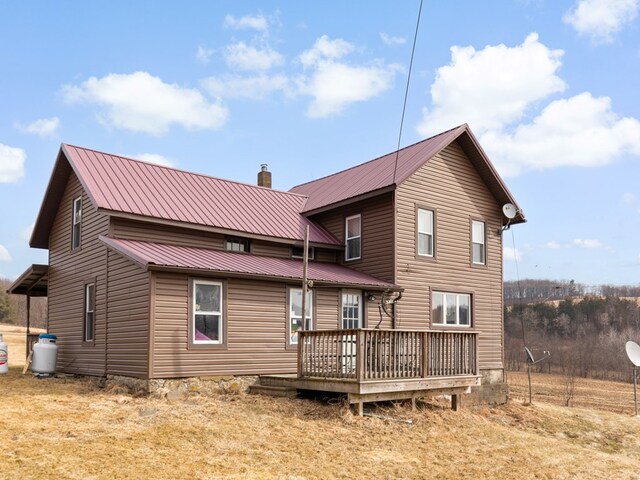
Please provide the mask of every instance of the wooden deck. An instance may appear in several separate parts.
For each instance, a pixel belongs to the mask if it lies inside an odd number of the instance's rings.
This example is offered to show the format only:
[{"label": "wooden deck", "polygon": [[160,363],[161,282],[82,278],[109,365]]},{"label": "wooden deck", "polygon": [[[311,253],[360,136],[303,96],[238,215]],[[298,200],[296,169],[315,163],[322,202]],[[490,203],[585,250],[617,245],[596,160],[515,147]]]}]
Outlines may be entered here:
[{"label": "wooden deck", "polygon": [[452,394],[452,407],[457,408],[459,404],[459,395],[469,392],[470,387],[480,384],[478,365],[477,331],[422,331],[363,329],[344,330],[303,331],[299,333],[297,374],[260,376],[260,384],[266,386],[346,393],[350,403],[356,405],[361,414],[363,402],[416,398],[439,394]]}]

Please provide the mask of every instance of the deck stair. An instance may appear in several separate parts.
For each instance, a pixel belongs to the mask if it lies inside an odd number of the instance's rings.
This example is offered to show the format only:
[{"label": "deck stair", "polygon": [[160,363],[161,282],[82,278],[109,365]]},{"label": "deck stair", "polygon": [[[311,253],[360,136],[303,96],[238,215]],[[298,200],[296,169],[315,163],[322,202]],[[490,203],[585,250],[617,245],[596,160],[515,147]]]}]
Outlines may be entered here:
[{"label": "deck stair", "polygon": [[[277,397],[296,398],[298,390],[295,385],[280,376],[279,377],[267,376],[260,376],[258,383],[249,387],[249,393],[254,394],[259,394]],[[292,375],[292,379],[295,379],[295,375]]]}]

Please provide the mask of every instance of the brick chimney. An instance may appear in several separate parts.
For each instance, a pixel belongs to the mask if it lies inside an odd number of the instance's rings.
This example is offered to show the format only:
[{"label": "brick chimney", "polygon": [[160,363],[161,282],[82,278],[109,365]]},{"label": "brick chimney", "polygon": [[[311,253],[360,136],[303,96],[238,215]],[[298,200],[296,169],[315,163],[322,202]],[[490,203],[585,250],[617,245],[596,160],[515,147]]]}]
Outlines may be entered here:
[{"label": "brick chimney", "polygon": [[267,169],[268,164],[261,164],[261,170],[257,176],[257,185],[263,187],[271,188],[272,184],[272,174]]}]

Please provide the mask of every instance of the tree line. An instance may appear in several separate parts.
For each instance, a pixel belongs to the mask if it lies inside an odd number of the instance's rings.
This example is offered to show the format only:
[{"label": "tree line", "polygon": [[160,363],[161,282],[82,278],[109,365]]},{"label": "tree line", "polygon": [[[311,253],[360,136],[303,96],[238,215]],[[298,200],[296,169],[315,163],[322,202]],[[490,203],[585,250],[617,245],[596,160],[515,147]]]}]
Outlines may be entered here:
[{"label": "tree line", "polygon": [[[22,295],[11,295],[6,292],[13,282],[7,279],[0,278],[0,323],[5,323],[26,326],[27,311],[26,296]],[[45,328],[47,316],[47,298],[32,298],[30,307],[31,315],[31,326],[38,328]]]},{"label": "tree line", "polygon": [[615,287],[603,286],[594,293],[579,295],[580,285],[564,285],[573,294],[562,297],[549,298],[549,285],[531,283],[527,292],[535,298],[521,298],[505,307],[504,315],[505,337],[505,360],[507,369],[518,370],[526,364],[524,344],[533,352],[536,359],[541,357],[544,351],[550,351],[550,359],[537,365],[538,370],[569,375],[625,381],[631,379],[632,366],[625,353],[625,343],[630,339],[640,344],[640,289],[636,287]]}]

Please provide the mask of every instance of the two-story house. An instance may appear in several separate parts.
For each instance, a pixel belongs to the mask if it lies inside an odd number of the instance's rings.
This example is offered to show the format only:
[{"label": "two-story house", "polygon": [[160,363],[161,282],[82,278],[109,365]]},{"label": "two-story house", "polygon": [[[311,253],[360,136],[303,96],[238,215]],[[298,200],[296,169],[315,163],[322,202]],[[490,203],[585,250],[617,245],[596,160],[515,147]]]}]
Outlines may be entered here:
[{"label": "two-story house", "polygon": [[[48,250],[48,329],[59,337],[59,371],[98,376],[124,376],[148,379],[222,375],[293,375],[303,388],[330,389],[352,393],[354,403],[366,393],[379,393],[383,382],[403,377],[411,394],[432,388],[457,393],[474,388],[503,395],[502,226],[523,222],[525,218],[470,130],[465,124],[393,153],[285,192],[271,189],[270,173],[263,167],[254,186],[155,165],[66,144],[62,144],[29,245]],[[304,239],[308,228],[308,285],[306,319],[302,315]],[[33,276],[26,272],[9,291],[26,291]],[[516,204],[517,215],[511,220],[503,215],[503,204]]]}]

